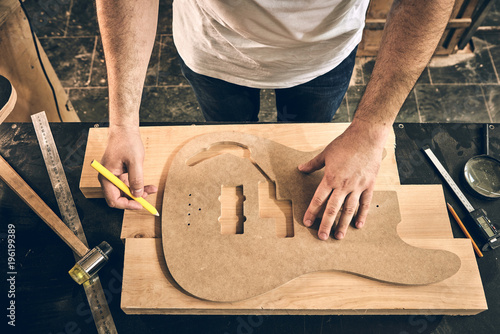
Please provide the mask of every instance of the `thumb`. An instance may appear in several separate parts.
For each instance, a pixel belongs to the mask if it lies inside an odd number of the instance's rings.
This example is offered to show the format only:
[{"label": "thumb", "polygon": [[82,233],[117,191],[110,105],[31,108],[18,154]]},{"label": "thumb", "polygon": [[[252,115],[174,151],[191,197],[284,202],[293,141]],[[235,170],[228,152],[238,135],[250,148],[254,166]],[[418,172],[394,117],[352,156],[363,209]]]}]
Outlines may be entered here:
[{"label": "thumb", "polygon": [[136,161],[132,161],[127,168],[128,172],[128,176],[130,188],[132,195],[136,197],[142,197],[144,189],[143,176],[143,170],[142,163]]},{"label": "thumb", "polygon": [[324,167],[325,165],[323,156],[322,152],[315,157],[309,161],[305,163],[298,166],[298,169],[302,172],[307,173],[311,173]]}]

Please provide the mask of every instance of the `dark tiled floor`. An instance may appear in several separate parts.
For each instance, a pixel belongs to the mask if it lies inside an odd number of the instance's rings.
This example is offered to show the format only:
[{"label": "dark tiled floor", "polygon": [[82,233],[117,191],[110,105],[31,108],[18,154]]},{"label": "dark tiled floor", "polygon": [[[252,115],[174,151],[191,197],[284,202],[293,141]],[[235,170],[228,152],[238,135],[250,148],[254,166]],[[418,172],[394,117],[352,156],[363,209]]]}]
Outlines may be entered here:
[{"label": "dark tiled floor", "polygon": [[490,120],[481,86],[477,85],[418,85],[415,89],[418,102],[421,120],[423,122],[467,122],[469,121],[482,123],[491,121]]},{"label": "dark tiled floor", "polygon": [[91,70],[95,54],[96,36],[90,37],[66,37],[44,38],[39,39],[45,51],[49,57],[64,88],[65,87],[80,87],[89,85]]},{"label": "dark tiled floor", "polygon": [[[480,31],[473,36],[474,52],[462,53],[445,57],[435,57],[421,75],[414,90],[410,93],[397,118],[396,122],[500,122],[500,32],[496,31]],[[107,82],[104,58],[93,1],[79,0],[66,0],[44,1],[26,0],[25,4],[35,30],[48,56],[82,121],[100,122],[107,119]],[[141,112],[141,121],[203,121],[202,116],[193,93],[187,82],[182,76],[171,34],[172,0],[160,0],[158,32],[146,77]],[[357,58],[350,87],[333,121],[346,122],[351,120],[373,69],[374,58]],[[260,121],[274,121],[276,117],[274,91],[262,90]],[[500,27],[500,0],[494,0],[495,4],[482,25]]]}]

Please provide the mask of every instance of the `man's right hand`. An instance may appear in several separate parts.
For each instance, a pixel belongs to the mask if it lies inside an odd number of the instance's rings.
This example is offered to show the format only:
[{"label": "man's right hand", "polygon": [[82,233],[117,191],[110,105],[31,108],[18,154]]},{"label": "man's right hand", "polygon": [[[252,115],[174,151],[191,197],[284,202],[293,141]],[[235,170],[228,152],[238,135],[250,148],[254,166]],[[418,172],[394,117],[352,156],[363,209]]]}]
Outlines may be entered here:
[{"label": "man's right hand", "polygon": [[[143,179],[143,172],[144,150],[138,127],[129,128],[123,127],[110,127],[107,147],[101,162],[109,171],[121,179],[130,189],[133,196],[138,197],[147,197],[147,195],[157,192],[157,187],[153,185],[144,186]],[[107,202],[110,207],[121,209],[142,209],[141,204],[129,198],[110,182],[99,174],[99,179]]]}]

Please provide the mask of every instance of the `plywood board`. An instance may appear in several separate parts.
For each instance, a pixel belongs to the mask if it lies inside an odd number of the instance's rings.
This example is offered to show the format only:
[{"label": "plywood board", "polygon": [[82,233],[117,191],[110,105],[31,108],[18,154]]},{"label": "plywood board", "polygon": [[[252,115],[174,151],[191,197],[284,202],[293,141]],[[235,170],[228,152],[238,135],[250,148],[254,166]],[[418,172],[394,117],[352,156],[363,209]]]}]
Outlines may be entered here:
[{"label": "plywood board", "polygon": [[[303,216],[323,175],[322,169],[309,175],[299,172],[296,166],[316,156],[319,152],[302,152],[263,138],[239,132],[222,132],[198,136],[185,145],[175,156],[168,172],[162,210],[162,238],[167,266],[176,283],[189,293],[200,298],[215,301],[239,301],[262,294],[306,273],[330,270],[344,271],[387,282],[398,284],[417,285],[435,283],[454,275],[460,267],[460,259],[454,253],[438,250],[425,250],[408,245],[397,235],[396,227],[401,220],[396,191],[376,192],[373,197],[372,208],[367,220],[367,227],[362,229],[351,228],[343,241],[332,239],[322,242],[317,237],[317,229],[305,227],[302,223]],[[291,200],[293,216],[293,235],[287,238],[276,237],[274,220],[260,216],[258,196],[258,183],[267,179],[276,184],[277,200]],[[243,189],[241,204],[245,219],[242,234],[221,234],[221,188],[225,186],[237,186]],[[221,154],[213,146],[228,145],[246,153],[241,157],[229,153]]]},{"label": "plywood board", "polygon": [[305,275],[291,281],[280,287],[260,296],[239,302],[227,303],[205,301],[188,295],[176,286],[175,282],[169,274],[165,263],[160,239],[146,238],[148,239],[127,239],[125,246],[125,258],[122,289],[121,308],[128,314],[310,314],[434,314],[467,315],[476,314],[487,309],[487,306],[473,250],[468,239],[425,240],[421,239],[406,240],[412,245],[423,248],[437,248],[455,253],[462,259],[462,265],[457,274],[439,283],[420,286],[406,286],[383,283],[346,273],[338,272],[318,272]]}]

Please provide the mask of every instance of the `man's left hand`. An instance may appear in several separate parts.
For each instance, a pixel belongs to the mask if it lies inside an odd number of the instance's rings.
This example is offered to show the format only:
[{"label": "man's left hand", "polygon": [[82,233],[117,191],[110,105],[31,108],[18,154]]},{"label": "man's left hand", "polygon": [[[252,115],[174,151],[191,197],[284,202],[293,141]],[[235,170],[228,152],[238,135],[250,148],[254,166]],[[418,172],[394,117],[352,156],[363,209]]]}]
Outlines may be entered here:
[{"label": "man's left hand", "polygon": [[322,240],[327,240],[337,216],[340,210],[340,218],[336,227],[334,237],[341,240],[346,234],[348,228],[359,204],[359,208],[356,215],[355,226],[360,229],[365,223],[373,193],[375,181],[382,159],[385,141],[388,128],[384,127],[378,128],[369,124],[364,124],[353,122],[345,132],[334,140],[318,155],[310,161],[299,166],[300,172],[311,173],[325,167],[324,176],[316,191],[306,212],[303,221],[305,226],[311,226],[324,206],[324,213],[318,233],[318,237]]}]

